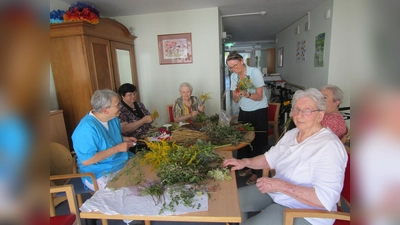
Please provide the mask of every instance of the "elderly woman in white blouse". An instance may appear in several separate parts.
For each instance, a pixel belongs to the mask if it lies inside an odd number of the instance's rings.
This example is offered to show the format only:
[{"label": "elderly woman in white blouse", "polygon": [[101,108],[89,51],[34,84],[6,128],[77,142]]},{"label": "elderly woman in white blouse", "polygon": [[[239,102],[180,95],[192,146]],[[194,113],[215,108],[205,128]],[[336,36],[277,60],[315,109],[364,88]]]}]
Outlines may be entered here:
[{"label": "elderly woman in white blouse", "polygon": [[[322,127],[321,122],[324,116],[326,105],[325,99],[321,92],[313,88],[304,91],[299,89],[294,95],[292,101],[292,109],[290,115],[297,127],[287,132],[279,142],[263,155],[240,160],[236,159],[228,159],[224,161],[223,166],[232,166],[231,170],[239,170],[245,167],[256,169],[276,169],[276,175],[272,178],[264,177],[257,179],[256,185],[239,188],[239,196],[242,215],[242,224],[256,224],[270,225],[283,224],[283,213],[285,208],[304,208],[337,211],[336,204],[339,200],[341,191],[343,187],[344,173],[347,161],[347,153],[342,143],[330,129]],[[334,220],[330,219],[308,218],[296,218],[294,225],[307,224],[317,224],[328,225],[333,224]],[[262,211],[258,214],[247,220],[247,213]]]}]

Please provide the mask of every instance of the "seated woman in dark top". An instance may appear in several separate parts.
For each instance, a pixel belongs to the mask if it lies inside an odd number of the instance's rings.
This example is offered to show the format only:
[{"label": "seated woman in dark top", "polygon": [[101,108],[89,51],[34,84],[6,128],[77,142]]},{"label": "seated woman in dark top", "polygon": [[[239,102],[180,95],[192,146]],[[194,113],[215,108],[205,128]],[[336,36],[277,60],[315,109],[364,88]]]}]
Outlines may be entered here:
[{"label": "seated woman in dark top", "polygon": [[121,125],[122,131],[122,135],[129,137],[134,137],[139,140],[141,137],[145,136],[148,131],[152,126],[151,124],[153,121],[148,110],[146,108],[142,102],[136,101],[136,88],[133,84],[125,83],[119,87],[118,92],[122,100],[122,107],[120,111],[119,118]]}]

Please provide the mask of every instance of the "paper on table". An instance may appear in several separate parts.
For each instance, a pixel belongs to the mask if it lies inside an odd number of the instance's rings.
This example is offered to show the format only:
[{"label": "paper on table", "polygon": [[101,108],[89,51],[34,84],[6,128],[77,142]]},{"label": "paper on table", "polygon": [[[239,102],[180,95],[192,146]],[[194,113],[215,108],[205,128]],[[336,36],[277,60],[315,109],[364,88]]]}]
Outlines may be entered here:
[{"label": "paper on table", "polygon": [[[208,195],[203,193],[203,195],[194,197],[194,208],[188,207],[181,204],[175,206],[175,212],[166,209],[162,214],[159,214],[163,204],[161,203],[156,206],[151,196],[138,196],[134,194],[135,190],[132,188],[128,188],[124,187],[116,190],[107,188],[98,190],[91,198],[85,201],[80,209],[83,212],[100,212],[107,215],[113,215],[117,214],[128,215],[177,215],[191,212],[208,211]],[[165,196],[165,201],[168,205],[171,200],[169,195],[166,191]],[[200,204],[199,209],[197,206]]]}]

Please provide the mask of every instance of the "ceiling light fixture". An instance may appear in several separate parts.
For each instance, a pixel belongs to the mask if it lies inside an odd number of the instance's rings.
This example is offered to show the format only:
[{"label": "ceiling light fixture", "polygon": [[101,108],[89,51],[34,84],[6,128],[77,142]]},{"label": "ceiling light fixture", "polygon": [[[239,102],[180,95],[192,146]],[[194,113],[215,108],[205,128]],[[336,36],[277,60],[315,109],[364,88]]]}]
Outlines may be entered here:
[{"label": "ceiling light fixture", "polygon": [[259,15],[263,16],[266,15],[266,11],[261,11],[261,12],[245,13],[239,14],[235,14],[223,15],[221,16],[222,18],[227,17],[231,17],[242,16],[255,15]]}]

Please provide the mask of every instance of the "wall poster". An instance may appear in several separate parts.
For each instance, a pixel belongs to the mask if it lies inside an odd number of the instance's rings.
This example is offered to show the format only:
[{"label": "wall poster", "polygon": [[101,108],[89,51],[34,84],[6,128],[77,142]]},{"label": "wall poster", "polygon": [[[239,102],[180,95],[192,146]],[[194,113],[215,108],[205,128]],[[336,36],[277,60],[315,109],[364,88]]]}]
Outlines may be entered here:
[{"label": "wall poster", "polygon": [[297,43],[296,58],[296,62],[300,63],[304,63],[306,60],[306,55],[305,57],[306,49],[306,40],[302,40],[304,41],[298,41]]},{"label": "wall poster", "polygon": [[158,44],[159,58],[160,65],[169,64],[180,64],[191,63],[193,62],[192,49],[192,42],[191,33],[182,33],[180,34],[175,34],[159,35],[157,36],[158,40]]},{"label": "wall poster", "polygon": [[325,37],[325,33],[320,33],[322,34],[317,35],[315,39],[315,46],[314,63],[314,67],[323,67],[324,65],[324,49]]}]

